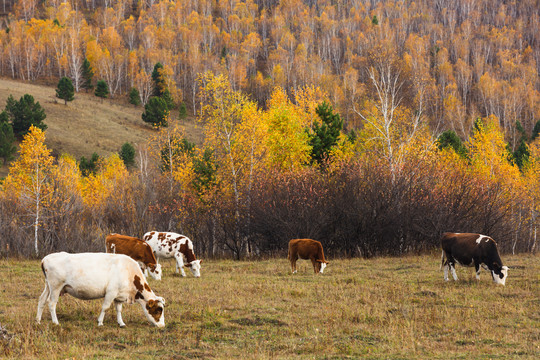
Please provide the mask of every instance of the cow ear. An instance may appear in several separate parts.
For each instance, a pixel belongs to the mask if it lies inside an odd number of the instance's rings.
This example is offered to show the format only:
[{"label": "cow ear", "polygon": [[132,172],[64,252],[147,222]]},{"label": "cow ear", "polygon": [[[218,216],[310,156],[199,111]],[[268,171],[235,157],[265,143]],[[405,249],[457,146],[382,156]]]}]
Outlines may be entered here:
[{"label": "cow ear", "polygon": [[188,263],[183,266],[190,267],[193,265],[191,263]]},{"label": "cow ear", "polygon": [[326,261],[325,262],[326,264],[330,264],[330,262]]}]

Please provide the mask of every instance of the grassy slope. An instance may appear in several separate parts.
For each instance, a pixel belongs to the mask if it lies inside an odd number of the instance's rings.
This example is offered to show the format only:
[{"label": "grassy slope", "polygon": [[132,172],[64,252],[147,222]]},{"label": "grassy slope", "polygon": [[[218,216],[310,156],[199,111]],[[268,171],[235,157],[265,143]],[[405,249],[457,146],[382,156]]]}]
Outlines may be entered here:
[{"label": "grassy slope", "polygon": [[101,301],[81,301],[66,295],[60,299],[57,311],[61,326],[52,326],[47,308],[41,325],[36,325],[34,320],[38,298],[44,285],[38,261],[0,260],[0,322],[13,337],[10,342],[0,340],[0,358],[92,358],[185,359],[194,357],[223,359],[238,358],[256,359],[383,358],[435,359],[452,358],[475,359],[496,358],[535,359],[540,357],[540,257],[527,255],[505,257],[505,261],[511,268],[506,288],[495,286],[486,272],[482,272],[480,283],[475,280],[471,269],[458,268],[461,281],[444,283],[439,268],[439,255],[430,256],[395,258],[332,260],[324,275],[313,275],[308,262],[300,261],[298,274],[291,276],[286,259],[273,259],[253,262],[204,261],[201,279],[175,277],[173,262],[164,262],[164,281],[148,280],[156,293],[166,298],[166,328],[162,331],[149,325],[138,305],[125,305],[123,315],[128,328],[118,329],[112,307],[107,313],[104,326],[98,329],[97,322]]},{"label": "grassy slope", "polygon": [[[47,117],[44,122],[48,127],[46,134],[46,145],[57,154],[66,153],[73,155],[78,159],[82,156],[89,158],[94,151],[103,157],[113,152],[118,152],[124,142],[130,142],[134,144],[143,143],[156,133],[140,119],[144,108],[130,105],[123,100],[106,100],[102,102],[91,93],[77,93],[74,100],[66,106],[62,100],[55,98],[55,88],[51,87],[4,79],[0,79],[0,111],[4,109],[6,100],[11,93],[17,101],[23,94],[30,94],[38,101],[45,110]],[[200,142],[202,137],[201,130],[195,126],[194,121],[185,121],[185,130],[190,141]],[[0,167],[0,177],[6,175],[7,167]]]}]

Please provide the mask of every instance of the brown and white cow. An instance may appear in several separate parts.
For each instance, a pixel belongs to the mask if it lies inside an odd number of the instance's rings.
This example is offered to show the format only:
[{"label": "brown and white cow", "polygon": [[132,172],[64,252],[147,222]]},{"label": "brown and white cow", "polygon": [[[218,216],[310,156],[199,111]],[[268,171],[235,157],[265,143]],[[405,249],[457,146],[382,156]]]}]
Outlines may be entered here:
[{"label": "brown and white cow", "polygon": [[144,241],[134,237],[112,233],[106,237],[106,252],[111,253],[124,254],[129,256],[133,259],[138,262],[142,269],[146,275],[147,269],[150,273],[151,277],[157,280],[161,280],[162,274],[161,265],[157,263],[156,259],[151,247]]},{"label": "brown and white cow", "polygon": [[296,261],[299,259],[310,259],[313,265],[314,271],[316,273],[323,273],[324,269],[329,263],[325,259],[322,244],[318,241],[310,239],[294,239],[289,241],[288,254],[288,260],[290,261],[293,274],[297,272],[296,265]]},{"label": "brown and white cow", "polygon": [[186,236],[171,232],[162,232],[152,231],[146,233],[143,238],[151,247],[158,261],[162,258],[170,258],[174,257],[176,261],[176,274],[180,269],[181,276],[186,277],[184,266],[189,267],[195,277],[200,277],[201,261],[203,260],[197,260],[193,250],[193,242]]},{"label": "brown and white cow", "polygon": [[441,263],[441,267],[444,267],[444,280],[448,282],[448,270],[450,269],[453,277],[457,282],[458,278],[455,269],[456,262],[463,266],[475,266],[476,274],[476,279],[479,280],[480,266],[491,272],[494,283],[505,285],[508,272],[508,267],[503,265],[497,249],[496,242],[489,236],[473,233],[443,233],[441,240],[442,254]]},{"label": "brown and white cow", "polygon": [[56,306],[60,296],[67,293],[79,299],[86,300],[104,298],[101,312],[98,318],[98,326],[102,326],[106,310],[115,302],[118,324],[122,327],[126,326],[121,317],[122,303],[132,304],[136,302],[140,304],[148,320],[157,327],[164,327],[164,299],[155,295],[147,283],[137,262],[126,255],[120,254],[90,253],[71,254],[64,252],[46,255],[41,262],[42,270],[45,276],[45,288],[39,299],[36,320],[40,323],[45,304],[48,304],[53,324],[59,325],[56,313]]}]

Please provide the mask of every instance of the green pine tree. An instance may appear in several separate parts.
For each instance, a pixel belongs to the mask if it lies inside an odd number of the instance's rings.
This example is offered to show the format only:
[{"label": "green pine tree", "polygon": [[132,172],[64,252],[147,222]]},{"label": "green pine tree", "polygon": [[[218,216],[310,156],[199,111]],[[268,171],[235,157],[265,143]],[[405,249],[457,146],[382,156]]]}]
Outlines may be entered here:
[{"label": "green pine tree", "polygon": [[98,154],[94,152],[89,160],[87,160],[83,155],[81,158],[79,164],[79,168],[81,171],[82,175],[86,177],[91,174],[95,174],[97,170],[98,163],[100,158]]},{"label": "green pine tree", "polygon": [[83,62],[82,70],[82,74],[83,80],[81,87],[88,91],[88,90],[93,88],[92,82],[94,74],[90,63],[88,59],[86,57]]},{"label": "green pine tree", "polygon": [[332,106],[324,102],[317,107],[316,112],[321,120],[321,124],[316,122],[312,127],[312,132],[309,136],[309,143],[312,147],[311,158],[312,163],[315,162],[322,164],[323,162],[328,156],[330,154],[331,148],[337,144],[338,138],[343,127],[343,122],[338,113],[334,113]]},{"label": "green pine tree", "polygon": [[3,164],[5,165],[14,158],[13,154],[15,154],[16,150],[15,141],[15,137],[12,126],[8,121],[8,114],[4,111],[0,113],[0,158],[3,158]]},{"label": "green pine tree", "polygon": [[10,121],[15,135],[22,138],[28,131],[32,125],[46,131],[47,127],[43,122],[46,117],[45,111],[41,106],[39,102],[35,102],[33,96],[25,93],[18,102],[10,95],[7,100],[5,111],[7,114],[8,121]]},{"label": "green pine tree", "polygon": [[538,136],[540,133],[540,120],[538,121],[537,121],[533,129],[532,133],[531,140],[535,140]]},{"label": "green pine tree", "polygon": [[163,76],[163,65],[159,62],[155,64],[155,65],[151,75],[153,80],[154,84],[153,96],[159,97],[163,96],[164,92],[166,91],[167,87],[165,80]]},{"label": "green pine tree", "polygon": [[187,110],[186,106],[184,102],[181,102],[178,109],[179,111],[178,116],[179,120],[184,120],[187,116]]},{"label": "green pine tree", "polygon": [[165,101],[160,97],[151,97],[148,102],[145,106],[145,110],[142,115],[142,119],[144,122],[152,124],[157,127],[164,127],[168,126],[167,119],[169,112],[168,106]]},{"label": "green pine tree", "polygon": [[467,149],[463,144],[461,140],[453,130],[447,130],[440,135],[437,139],[437,147],[441,150],[445,148],[453,148],[455,152],[463,158],[467,157]]},{"label": "green pine tree", "polygon": [[66,106],[68,101],[73,101],[74,99],[74,93],[75,93],[72,81],[68,78],[66,77],[62,77],[59,82],[57,86],[56,93],[56,97],[64,100]]},{"label": "green pine tree", "polygon": [[527,145],[524,139],[521,139],[520,144],[516,150],[513,154],[513,159],[520,170],[523,170],[524,165],[528,162],[530,155],[529,147]]},{"label": "green pine tree", "polygon": [[135,154],[136,152],[134,147],[131,143],[127,142],[123,144],[119,153],[120,158],[122,159],[126,167],[129,168],[133,166],[135,162]]},{"label": "green pine tree", "polygon": [[109,91],[107,83],[106,84],[105,80],[99,80],[97,83],[95,93],[94,91],[95,96],[100,97],[102,100],[103,102],[103,99],[108,97],[109,93]]},{"label": "green pine tree", "polygon": [[132,87],[129,93],[129,103],[137,106],[141,104],[140,95],[139,91],[134,87]]}]

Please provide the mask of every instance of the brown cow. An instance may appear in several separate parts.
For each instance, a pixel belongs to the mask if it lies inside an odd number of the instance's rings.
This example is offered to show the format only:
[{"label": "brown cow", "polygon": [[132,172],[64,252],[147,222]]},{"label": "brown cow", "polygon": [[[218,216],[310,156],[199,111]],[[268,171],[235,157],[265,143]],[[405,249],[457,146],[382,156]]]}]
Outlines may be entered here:
[{"label": "brown cow", "polygon": [[161,280],[162,270],[161,265],[157,263],[156,259],[151,247],[144,241],[134,237],[112,233],[106,237],[106,253],[115,253],[128,255],[133,259],[138,262],[141,268],[146,274],[146,270],[149,270],[151,277],[157,280]]},{"label": "brown cow", "polygon": [[296,261],[299,259],[310,259],[313,265],[314,271],[316,273],[323,273],[324,268],[330,263],[325,260],[322,244],[318,241],[310,239],[294,239],[289,241],[288,256],[288,260],[290,261],[293,274],[297,272],[296,265]]}]

